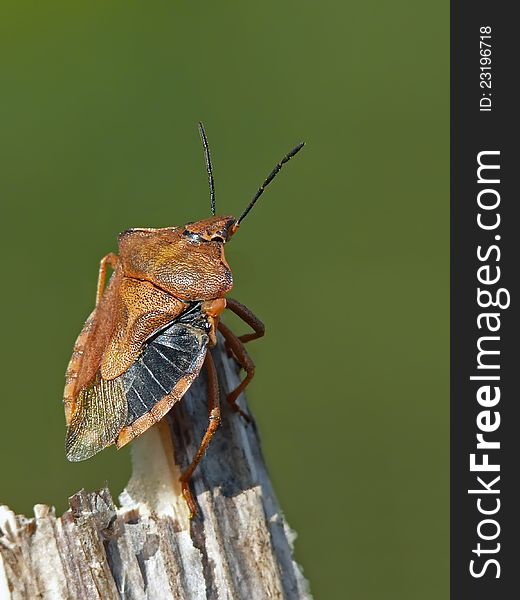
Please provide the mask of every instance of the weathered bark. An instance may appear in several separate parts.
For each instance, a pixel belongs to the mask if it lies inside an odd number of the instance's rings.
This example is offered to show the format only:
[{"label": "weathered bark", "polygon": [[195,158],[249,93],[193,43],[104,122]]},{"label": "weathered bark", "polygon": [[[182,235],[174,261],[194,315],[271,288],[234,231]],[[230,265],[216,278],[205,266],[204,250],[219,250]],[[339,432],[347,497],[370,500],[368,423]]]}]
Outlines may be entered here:
[{"label": "weathered bark", "polygon": [[[36,504],[33,518],[16,515],[5,506],[0,507],[0,599],[129,599],[180,599],[226,599],[263,600],[268,598],[311,599],[307,583],[292,556],[293,533],[286,524],[273,492],[261,452],[255,423],[248,425],[222,401],[222,422],[193,478],[192,485],[200,512],[190,523],[185,502],[180,495],[179,474],[194,454],[207,425],[206,382],[204,374],[196,380],[189,392],[160,424],[132,443],[133,475],[120,499],[121,507],[116,508],[107,488],[93,493],[79,492],[70,498],[70,508],[61,518],[56,518],[53,508]],[[221,388],[221,398],[238,384],[238,367],[219,347],[213,351]]]}]

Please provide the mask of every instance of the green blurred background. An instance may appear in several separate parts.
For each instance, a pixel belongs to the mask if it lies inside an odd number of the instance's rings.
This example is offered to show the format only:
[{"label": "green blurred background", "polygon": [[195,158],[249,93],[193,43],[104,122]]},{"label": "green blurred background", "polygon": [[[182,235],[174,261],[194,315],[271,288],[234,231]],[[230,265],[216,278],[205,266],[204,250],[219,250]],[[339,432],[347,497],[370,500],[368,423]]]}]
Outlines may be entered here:
[{"label": "green blurred background", "polygon": [[83,464],[67,464],[63,454],[62,378],[75,338],[93,305],[99,257],[115,249],[117,233],[131,226],[168,226],[208,216],[208,189],[196,121],[205,121],[213,155],[219,212],[238,214],[276,161],[300,139],[308,141],[305,150],[284,169],[226,251],[236,279],[234,296],[252,308],[267,324],[267,337],[251,346],[258,373],[248,395],[262,433],[264,449],[278,494],[290,524],[298,533],[296,551],[316,599],[430,599],[448,598],[448,84],[448,3],[430,1],[291,2],[67,1],[2,2],[0,15],[0,169],[2,280],[1,308],[2,336],[1,460],[0,501],[28,514],[36,502],[48,502],[65,511],[67,497],[82,486],[92,490],[108,479],[115,495],[123,488],[129,473],[129,452],[110,450]]}]

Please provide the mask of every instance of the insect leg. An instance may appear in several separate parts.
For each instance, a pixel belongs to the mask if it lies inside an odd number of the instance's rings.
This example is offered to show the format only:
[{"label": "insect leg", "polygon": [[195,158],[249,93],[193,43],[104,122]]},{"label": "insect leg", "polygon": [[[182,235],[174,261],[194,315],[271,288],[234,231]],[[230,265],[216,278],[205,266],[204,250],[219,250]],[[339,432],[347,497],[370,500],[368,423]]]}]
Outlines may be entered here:
[{"label": "insect leg", "polygon": [[227,299],[226,303],[226,307],[232,311],[254,330],[254,333],[245,334],[238,337],[239,340],[243,343],[262,337],[265,332],[265,327],[262,321],[249,309],[244,305],[233,299]]},{"label": "insect leg", "polygon": [[114,269],[116,268],[119,261],[119,257],[114,253],[109,253],[101,259],[100,263],[96,296],[96,307],[101,299],[103,294],[105,283],[107,265],[109,265]]},{"label": "insect leg", "polygon": [[220,408],[218,382],[216,370],[214,362],[209,351],[207,351],[204,363],[207,370],[208,378],[208,401],[209,423],[205,434],[195,455],[190,464],[180,477],[182,491],[190,512],[190,518],[193,518],[197,512],[197,508],[189,486],[189,481],[195,469],[202,458],[212,438],[220,423]]},{"label": "insect leg", "polygon": [[220,322],[218,328],[225,340],[227,348],[232,352],[240,366],[246,371],[246,376],[235,390],[229,393],[227,397],[227,401],[233,410],[241,415],[246,421],[250,422],[251,418],[241,410],[236,401],[238,397],[253,378],[255,371],[255,365],[244,346],[244,344],[227,326]]}]

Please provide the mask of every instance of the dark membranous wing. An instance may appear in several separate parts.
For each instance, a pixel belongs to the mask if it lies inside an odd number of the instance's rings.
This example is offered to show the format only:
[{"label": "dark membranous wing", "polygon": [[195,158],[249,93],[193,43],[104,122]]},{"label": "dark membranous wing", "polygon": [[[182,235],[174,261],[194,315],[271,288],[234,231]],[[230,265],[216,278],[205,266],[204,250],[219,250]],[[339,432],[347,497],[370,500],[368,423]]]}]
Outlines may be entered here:
[{"label": "dark membranous wing", "polygon": [[77,401],[77,409],[72,418],[67,432],[66,445],[66,457],[72,461],[81,461],[89,458],[107,446],[113,444],[123,428],[133,423],[152,409],[155,405],[172,392],[177,384],[188,377],[197,375],[206,352],[209,339],[208,334],[210,326],[206,316],[200,309],[200,303],[194,303],[189,309],[149,339],[144,346],[140,356],[124,374],[112,380],[103,380],[99,375],[91,385],[80,392]]},{"label": "dark membranous wing", "polygon": [[122,381],[128,406],[126,425],[131,424],[153,408],[158,402],[171,393],[177,384],[188,375],[196,374],[200,368],[201,360],[207,351],[209,324],[206,317],[200,310],[200,304],[197,303],[165,328],[148,340],[141,354],[131,367],[117,379]]}]

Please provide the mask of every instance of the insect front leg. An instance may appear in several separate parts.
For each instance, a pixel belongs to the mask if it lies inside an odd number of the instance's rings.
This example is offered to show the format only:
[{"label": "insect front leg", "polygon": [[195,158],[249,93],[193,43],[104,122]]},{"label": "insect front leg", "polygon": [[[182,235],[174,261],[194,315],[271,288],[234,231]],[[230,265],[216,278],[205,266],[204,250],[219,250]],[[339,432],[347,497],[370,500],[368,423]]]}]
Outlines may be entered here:
[{"label": "insect front leg", "polygon": [[265,332],[265,327],[262,321],[247,307],[234,299],[227,299],[226,303],[226,307],[233,312],[254,330],[254,333],[245,334],[237,337],[242,343],[246,343],[250,341],[264,336]]},{"label": "insect front leg", "polygon": [[229,393],[227,397],[227,401],[232,409],[240,414],[247,422],[251,422],[251,418],[244,412],[241,409],[236,402],[238,397],[251,381],[255,372],[255,365],[245,348],[243,341],[232,332],[227,326],[220,322],[218,328],[225,340],[226,346],[232,353],[241,367],[246,371],[246,376],[235,390]]},{"label": "insect front leg", "polygon": [[195,469],[202,458],[211,440],[219,425],[221,417],[220,413],[219,392],[217,374],[213,359],[209,351],[205,355],[204,365],[206,368],[208,376],[208,403],[209,423],[207,429],[194,458],[190,464],[180,477],[183,495],[188,505],[191,519],[197,514],[197,507],[192,493],[189,486],[189,482]]},{"label": "insect front leg", "polygon": [[100,301],[104,291],[106,275],[107,265],[109,265],[114,269],[116,268],[119,262],[119,257],[114,253],[109,253],[101,259],[100,263],[96,295],[96,307]]}]

